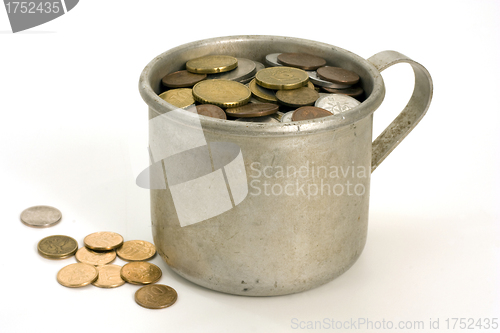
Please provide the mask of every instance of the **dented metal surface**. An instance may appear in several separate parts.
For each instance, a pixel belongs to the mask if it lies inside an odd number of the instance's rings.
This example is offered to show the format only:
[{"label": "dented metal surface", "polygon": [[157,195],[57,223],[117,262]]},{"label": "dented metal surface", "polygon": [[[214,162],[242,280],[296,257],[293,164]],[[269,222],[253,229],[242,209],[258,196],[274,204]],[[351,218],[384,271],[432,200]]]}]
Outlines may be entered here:
[{"label": "dented metal surface", "polygon": [[[155,58],[143,71],[139,85],[142,97],[149,106],[150,119],[172,111],[173,107],[158,97],[161,78],[168,73],[182,69],[187,60],[209,54],[226,54],[264,62],[267,54],[282,52],[304,52],[323,57],[329,65],[342,67],[357,72],[368,97],[363,103],[343,114],[306,121],[283,123],[254,123],[230,121],[200,116],[200,122],[207,142],[230,142],[238,145],[243,156],[249,191],[245,199],[230,210],[201,222],[184,227],[180,226],[170,189],[151,191],[151,207],[154,241],[161,256],[173,270],[190,281],[211,289],[232,294],[254,296],[268,296],[295,293],[313,288],[332,280],[352,266],[362,252],[365,243],[368,219],[370,173],[415,125],[427,109],[433,89],[427,71],[404,56],[381,52],[367,61],[348,51],[327,44],[301,39],[272,36],[232,36],[199,41],[174,48]],[[403,112],[375,142],[372,155],[372,127],[373,113],[381,103],[385,93],[383,81],[379,71],[395,61],[410,61],[416,72],[416,88],[407,112]],[[178,126],[193,127],[195,114],[186,112],[186,117],[178,120]],[[344,193],[337,195],[331,190],[341,185],[348,191],[349,183],[360,191],[353,194]],[[301,174],[286,173],[293,168],[305,171]],[[314,194],[307,190],[315,187],[325,193]],[[158,140],[158,133],[151,131],[150,140]]]}]

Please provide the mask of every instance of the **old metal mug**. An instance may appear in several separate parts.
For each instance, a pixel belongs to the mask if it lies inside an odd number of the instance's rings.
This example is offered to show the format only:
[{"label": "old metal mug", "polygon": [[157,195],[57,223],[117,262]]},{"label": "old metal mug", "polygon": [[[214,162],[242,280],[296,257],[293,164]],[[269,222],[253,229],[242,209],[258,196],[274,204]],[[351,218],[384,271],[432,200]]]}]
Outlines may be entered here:
[{"label": "old metal mug", "polygon": [[[167,187],[150,190],[153,236],[158,252],[174,272],[197,284],[214,290],[238,295],[259,296],[281,295],[304,291],[331,281],[351,267],[360,255],[366,242],[368,217],[370,174],[416,125],[428,109],[432,95],[432,81],[427,69],[396,51],[383,51],[366,60],[341,48],[311,40],[274,36],[231,36],[197,41],[174,48],[154,58],[142,72],[139,85],[141,96],[148,105],[150,122],[162,116],[176,114],[169,121],[177,133],[188,133],[193,127],[201,126],[204,138],[214,150],[217,143],[226,143],[236,148],[230,158],[244,166],[236,178],[246,180],[244,191],[236,192],[228,167],[212,165],[212,171],[226,169],[225,173],[218,173],[230,192],[231,202],[229,207],[201,221],[184,222],[168,173],[169,162],[155,158],[158,172],[153,176],[162,178]],[[185,68],[186,61],[209,54],[225,54],[263,62],[267,53],[300,52],[313,54],[325,59],[328,64],[354,71],[358,74],[367,98],[357,107],[334,116],[290,123],[251,123],[217,119],[182,111],[158,97],[163,75]],[[383,101],[385,90],[380,71],[399,62],[410,63],[415,73],[414,92],[407,106],[377,139],[372,142],[372,124],[374,112]],[[195,212],[209,202],[218,198],[203,198],[192,188],[182,201],[187,203],[190,194],[193,199],[185,212]],[[163,134],[172,131],[150,126],[150,145],[162,145]],[[174,167],[182,169],[198,162],[191,161]]]}]

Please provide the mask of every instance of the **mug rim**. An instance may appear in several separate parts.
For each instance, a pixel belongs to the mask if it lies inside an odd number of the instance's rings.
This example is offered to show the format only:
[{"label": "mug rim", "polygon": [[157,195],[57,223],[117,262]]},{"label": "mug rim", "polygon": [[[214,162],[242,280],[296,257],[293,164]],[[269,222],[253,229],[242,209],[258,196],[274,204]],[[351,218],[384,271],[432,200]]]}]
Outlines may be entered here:
[{"label": "mug rim", "polygon": [[180,51],[200,48],[204,46],[241,41],[273,41],[288,42],[318,48],[334,50],[363,68],[371,77],[373,81],[373,88],[369,96],[364,101],[354,108],[340,114],[322,118],[284,123],[273,123],[239,122],[214,118],[187,111],[180,113],[186,117],[181,120],[189,125],[201,122],[203,130],[230,133],[236,135],[252,136],[257,135],[297,135],[314,133],[336,129],[353,124],[370,115],[381,105],[385,95],[385,88],[381,74],[369,61],[347,50],[325,43],[301,38],[267,35],[237,35],[204,39],[184,44],[168,50],[157,56],[148,63],[141,73],[139,81],[139,89],[141,96],[148,106],[159,115],[178,109],[158,96],[151,85],[151,76],[158,70],[159,64]]}]

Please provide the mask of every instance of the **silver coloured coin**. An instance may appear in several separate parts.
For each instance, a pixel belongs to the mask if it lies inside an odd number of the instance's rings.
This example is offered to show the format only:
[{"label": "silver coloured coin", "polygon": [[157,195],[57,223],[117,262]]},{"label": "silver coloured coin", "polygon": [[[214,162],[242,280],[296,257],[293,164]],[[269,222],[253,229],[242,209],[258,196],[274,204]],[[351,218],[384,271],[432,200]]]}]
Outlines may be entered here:
[{"label": "silver coloured coin", "polygon": [[318,98],[314,106],[322,108],[328,111],[333,113],[334,115],[342,113],[347,111],[355,107],[361,103],[352,97],[346,95],[340,94],[329,94]]},{"label": "silver coloured coin", "polygon": [[259,104],[266,103],[259,100],[252,96],[251,97],[249,101],[249,103],[254,103]]},{"label": "silver coloured coin", "polygon": [[238,66],[233,70],[226,72],[222,73],[210,74],[207,75],[207,80],[216,79],[223,79],[235,81],[239,81],[244,80],[254,75],[256,71],[256,65],[254,61],[244,58],[237,58],[238,62]]},{"label": "silver coloured coin", "polygon": [[270,116],[266,116],[262,117],[246,118],[239,118],[234,121],[246,122],[250,122],[269,123],[280,123],[280,121]]},{"label": "silver coloured coin", "polygon": [[260,62],[256,61],[254,61],[256,65],[256,72],[258,72],[260,70],[265,68],[265,65]]},{"label": "silver coloured coin", "polygon": [[286,113],[282,116],[281,121],[282,123],[291,122],[292,122],[292,118],[294,111],[290,111]]},{"label": "silver coloured coin", "polygon": [[256,77],[254,76],[252,76],[248,78],[240,81],[237,82],[239,82],[246,85],[247,84],[254,78]]},{"label": "silver coloured coin", "polygon": [[33,227],[41,228],[48,227],[52,226],[56,224],[61,220],[62,216],[61,212],[57,209],[53,207],[47,206],[36,206],[25,209],[20,216],[21,221],[26,225]]},{"label": "silver coloured coin", "polygon": [[322,79],[317,76],[317,72],[315,71],[306,71],[308,74],[310,81],[314,84],[318,86],[330,88],[341,89],[343,89],[351,87],[352,85],[341,84],[335,83],[328,81]]},{"label": "silver coloured coin", "polygon": [[255,61],[254,62],[256,66],[256,69],[254,74],[248,78],[247,78],[243,80],[238,81],[243,84],[247,84],[248,83],[255,78],[255,74],[262,69],[266,68],[265,67],[262,63]]},{"label": "silver coloured coin", "polygon": [[283,112],[277,111],[276,113],[269,115],[272,117],[281,122],[281,120],[284,114]]},{"label": "silver coloured coin", "polygon": [[282,53],[273,53],[271,54],[266,55],[265,61],[267,65],[272,67],[283,66],[283,65],[279,63],[277,57]]}]

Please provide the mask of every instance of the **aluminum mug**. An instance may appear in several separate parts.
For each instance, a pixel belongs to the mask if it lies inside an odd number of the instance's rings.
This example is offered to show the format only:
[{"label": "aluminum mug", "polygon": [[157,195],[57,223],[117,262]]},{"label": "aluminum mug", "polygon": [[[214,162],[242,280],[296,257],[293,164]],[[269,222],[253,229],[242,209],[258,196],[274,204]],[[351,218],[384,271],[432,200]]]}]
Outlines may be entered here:
[{"label": "aluminum mug", "polygon": [[[163,145],[165,132],[187,133],[196,126],[201,127],[212,161],[213,187],[221,179],[229,194],[224,200],[204,193],[212,193],[212,185],[198,188],[172,183],[169,173],[198,166],[196,161],[171,164],[167,158],[151,158],[159,171],[148,176],[163,178],[166,188],[150,189],[153,236],[158,252],[173,271],[196,284],[225,293],[252,296],[272,296],[301,292],[327,283],[343,273],[353,265],[363,250],[367,235],[370,181],[370,174],[417,124],[427,111],[432,97],[432,81],[428,72],[422,65],[395,51],[383,51],[366,60],[339,47],[304,39],[275,36],[230,36],[193,42],[169,50],[153,59],[145,68],[140,76],[139,89],[142,97],[149,107],[150,133],[150,147]],[[252,123],[217,119],[178,109],[160,98],[162,76],[183,69],[188,60],[210,54],[224,54],[264,62],[268,53],[299,52],[312,54],[324,58],[329,65],[345,68],[358,74],[367,99],[355,108],[329,117],[286,123]],[[376,140],[372,142],[372,116],[384,99],[385,91],[381,71],[399,62],[409,63],[415,72],[415,87],[409,103]],[[229,151],[226,163],[240,164],[240,169],[214,164],[213,155],[220,143],[219,153]],[[161,126],[152,128],[151,121],[176,113],[175,117],[168,118],[173,128],[163,131]],[[206,214],[210,217],[200,221],[187,222],[183,214]],[[228,197],[231,201],[228,208],[210,215],[210,209],[221,206]],[[245,180],[245,186],[236,188],[231,179]],[[177,184],[184,186],[182,195],[178,193]]]}]

